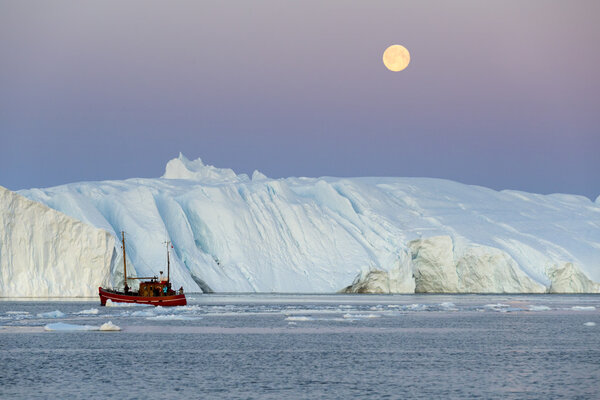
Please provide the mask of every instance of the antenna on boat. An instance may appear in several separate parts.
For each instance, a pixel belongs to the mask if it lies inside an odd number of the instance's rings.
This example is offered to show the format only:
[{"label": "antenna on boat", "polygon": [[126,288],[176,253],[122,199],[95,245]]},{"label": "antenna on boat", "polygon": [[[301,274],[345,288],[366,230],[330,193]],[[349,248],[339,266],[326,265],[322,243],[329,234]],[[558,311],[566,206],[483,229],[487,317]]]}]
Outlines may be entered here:
[{"label": "antenna on boat", "polygon": [[170,282],[170,262],[169,251],[169,247],[171,244],[171,242],[170,241],[166,241],[167,255],[167,282]]},{"label": "antenna on boat", "polygon": [[126,255],[125,244],[124,231],[122,231],[122,246],[123,254],[124,272],[124,286],[127,287],[127,282],[126,263]]}]

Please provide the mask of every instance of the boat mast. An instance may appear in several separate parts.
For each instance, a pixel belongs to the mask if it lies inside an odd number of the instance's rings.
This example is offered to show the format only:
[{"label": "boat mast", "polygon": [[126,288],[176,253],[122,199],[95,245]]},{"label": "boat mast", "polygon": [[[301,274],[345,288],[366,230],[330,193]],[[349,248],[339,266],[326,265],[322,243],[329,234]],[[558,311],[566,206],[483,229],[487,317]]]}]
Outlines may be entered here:
[{"label": "boat mast", "polygon": [[170,264],[169,251],[169,247],[171,242],[169,241],[166,242],[167,248],[167,282],[170,282]]},{"label": "boat mast", "polygon": [[122,244],[123,254],[124,272],[124,285],[127,286],[127,282],[126,263],[126,253],[125,246],[124,231],[122,231]]}]

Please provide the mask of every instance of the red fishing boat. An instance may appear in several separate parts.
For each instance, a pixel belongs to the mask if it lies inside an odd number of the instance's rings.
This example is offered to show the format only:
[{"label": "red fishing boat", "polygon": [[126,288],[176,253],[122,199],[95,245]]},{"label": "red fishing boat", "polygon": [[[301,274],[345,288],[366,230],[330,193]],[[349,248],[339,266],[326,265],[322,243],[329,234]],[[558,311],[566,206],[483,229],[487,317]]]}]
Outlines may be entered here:
[{"label": "red fishing boat", "polygon": [[[170,275],[170,267],[169,250],[170,242],[167,242],[167,276],[163,277],[163,271],[160,271],[160,277],[138,277],[140,278],[127,277],[125,242],[124,232],[122,232],[123,259],[124,265],[124,290],[120,291],[113,289],[99,287],[99,294],[102,307],[106,305],[107,300],[114,302],[148,304],[156,306],[177,306],[186,305],[187,303],[182,286],[177,292],[171,288]],[[127,279],[134,280],[132,279],[141,280],[146,279],[147,281],[140,282],[138,292],[131,291],[127,283]]]}]

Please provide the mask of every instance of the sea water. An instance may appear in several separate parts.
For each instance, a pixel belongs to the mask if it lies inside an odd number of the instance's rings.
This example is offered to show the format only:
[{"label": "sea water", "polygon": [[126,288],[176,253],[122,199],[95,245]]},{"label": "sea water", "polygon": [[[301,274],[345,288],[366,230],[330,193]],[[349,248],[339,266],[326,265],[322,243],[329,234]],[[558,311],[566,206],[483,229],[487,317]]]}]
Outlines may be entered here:
[{"label": "sea water", "polygon": [[[145,399],[189,398],[224,399],[309,399],[367,398],[385,399],[478,398],[528,399],[547,398],[598,398],[600,390],[600,296],[586,295],[489,296],[483,295],[409,295],[387,296],[357,295],[188,295],[188,306],[168,308],[145,306],[100,307],[98,299],[86,301],[0,301],[0,398],[110,398]],[[110,321],[121,331],[97,331],[98,327]]]}]

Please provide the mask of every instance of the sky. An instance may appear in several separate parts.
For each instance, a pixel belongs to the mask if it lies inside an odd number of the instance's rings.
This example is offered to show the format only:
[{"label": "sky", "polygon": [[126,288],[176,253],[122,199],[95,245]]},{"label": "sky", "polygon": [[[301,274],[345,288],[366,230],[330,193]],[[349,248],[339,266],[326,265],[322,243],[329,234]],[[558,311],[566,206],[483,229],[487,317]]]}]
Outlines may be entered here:
[{"label": "sky", "polygon": [[[494,188],[543,193],[574,193],[594,199],[600,194],[600,51],[599,0],[403,1],[56,1],[0,0],[0,185],[13,190],[53,186],[70,182],[162,176],[166,162],[181,152],[190,159],[201,158],[205,163],[250,174],[256,169],[273,178],[293,176],[372,176],[437,177]],[[401,72],[389,72],[382,63],[382,52],[391,44],[401,44],[411,52],[411,64]]]}]

